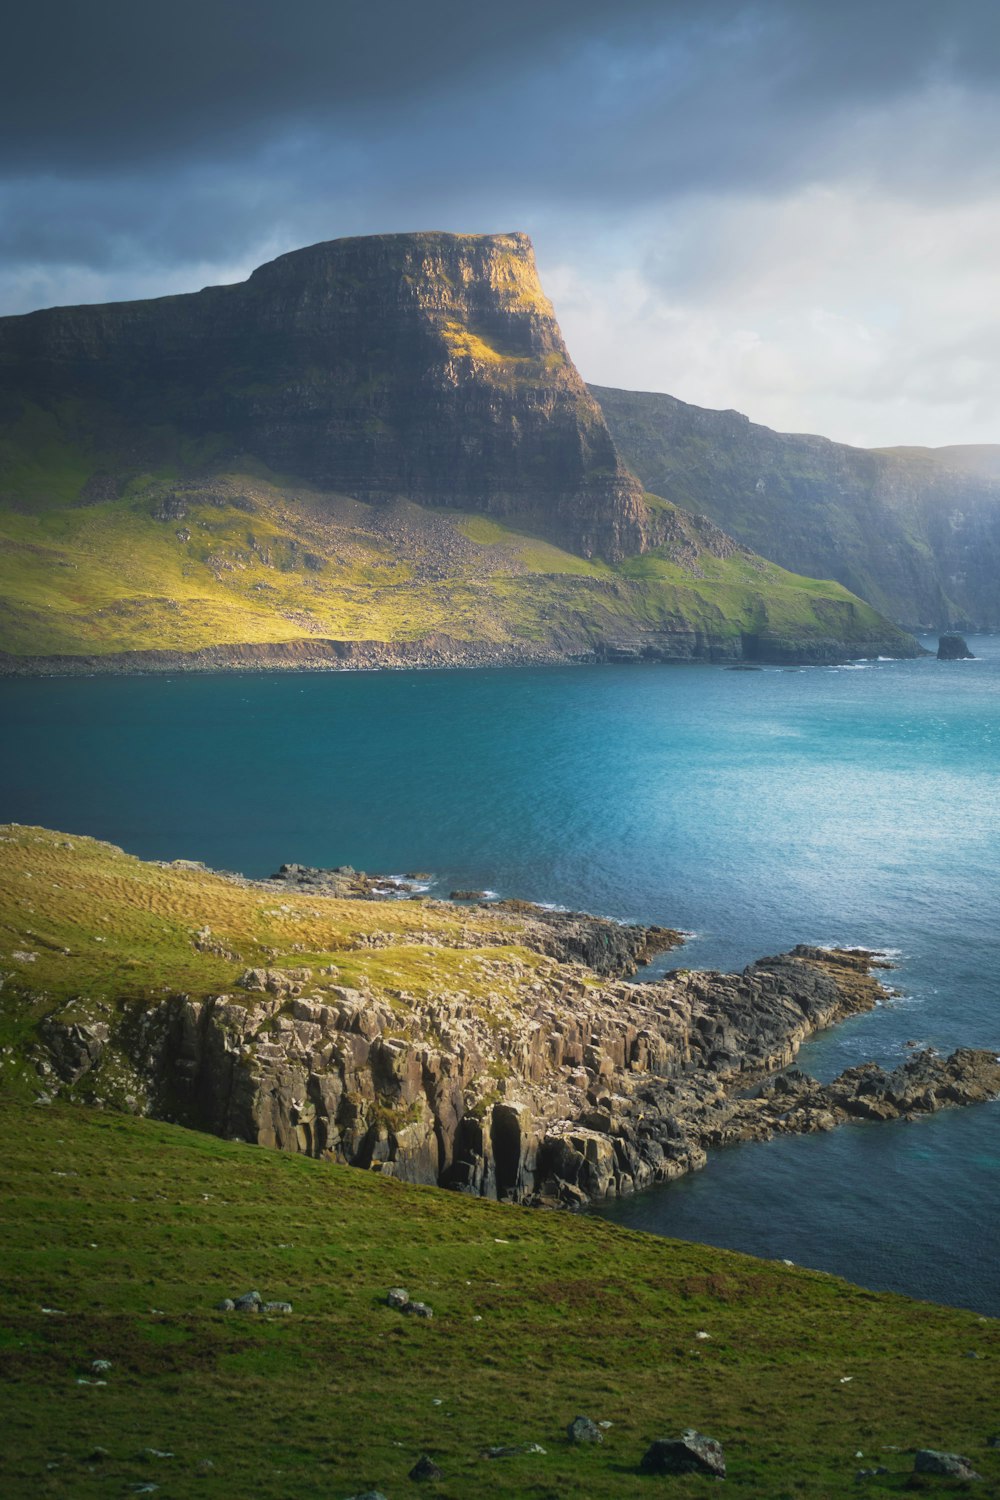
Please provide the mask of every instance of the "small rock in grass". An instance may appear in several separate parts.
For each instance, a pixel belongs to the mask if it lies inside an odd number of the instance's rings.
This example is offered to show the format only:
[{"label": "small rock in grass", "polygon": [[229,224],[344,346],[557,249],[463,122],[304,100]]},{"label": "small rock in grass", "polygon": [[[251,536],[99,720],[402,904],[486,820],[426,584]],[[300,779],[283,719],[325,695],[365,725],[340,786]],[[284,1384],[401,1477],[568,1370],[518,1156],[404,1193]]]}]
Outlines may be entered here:
[{"label": "small rock in grass", "polygon": [[405,1314],[427,1319],[433,1318],[433,1309],[428,1305],[419,1301],[409,1301],[402,1307],[401,1311]]},{"label": "small rock in grass", "polygon": [[877,1467],[863,1468],[857,1471],[855,1477],[855,1481],[860,1483],[872,1478],[884,1475],[890,1472],[885,1466],[878,1466]]},{"label": "small rock in grass", "polygon": [[90,1368],[93,1372],[99,1374],[108,1372],[112,1367],[112,1362],[106,1359],[100,1358],[92,1360]]},{"label": "small rock in grass", "polygon": [[292,1311],[292,1303],[284,1301],[275,1301],[263,1304],[262,1311],[266,1314],[290,1314]]},{"label": "small rock in grass", "polygon": [[364,1491],[345,1498],[348,1500],[388,1500],[381,1492],[375,1491]]},{"label": "small rock in grass", "polygon": [[987,1439],[986,1446],[990,1448],[1000,1448],[1000,1432]]},{"label": "small rock in grass", "polygon": [[86,1462],[97,1463],[106,1461],[110,1456],[109,1450],[101,1446],[95,1446],[87,1456]]},{"label": "small rock in grass", "polygon": [[579,1415],[568,1425],[567,1434],[570,1442],[580,1444],[604,1442],[604,1435],[600,1427],[586,1416]]},{"label": "small rock in grass", "polygon": [[723,1480],[727,1472],[721,1443],[690,1428],[684,1431],[680,1438],[655,1440],[644,1455],[640,1465],[641,1472],[662,1474],[706,1473]]},{"label": "small rock in grass", "polygon": [[535,1442],[517,1445],[504,1445],[486,1448],[482,1452],[480,1456],[491,1459],[497,1459],[532,1454],[546,1455],[546,1450]]},{"label": "small rock in grass", "polygon": [[262,1299],[258,1291],[252,1291],[235,1299],[234,1306],[235,1310],[239,1311],[258,1312],[262,1304]]},{"label": "small rock in grass", "polygon": [[235,1310],[236,1305],[232,1298],[224,1298],[215,1304],[215,1310],[226,1312],[230,1312]]},{"label": "small rock in grass", "polygon": [[916,1451],[914,1463],[914,1473],[945,1475],[952,1478],[967,1480],[978,1480],[982,1477],[974,1470],[968,1458],[959,1454],[926,1449]]},{"label": "small rock in grass", "polygon": [[389,1307],[400,1309],[404,1308],[410,1301],[409,1294],[405,1288],[399,1287],[394,1287],[389,1289],[385,1299],[386,1303]]},{"label": "small rock in grass", "polygon": [[444,1477],[442,1470],[427,1454],[423,1454],[411,1470],[408,1477],[415,1482],[436,1481]]}]

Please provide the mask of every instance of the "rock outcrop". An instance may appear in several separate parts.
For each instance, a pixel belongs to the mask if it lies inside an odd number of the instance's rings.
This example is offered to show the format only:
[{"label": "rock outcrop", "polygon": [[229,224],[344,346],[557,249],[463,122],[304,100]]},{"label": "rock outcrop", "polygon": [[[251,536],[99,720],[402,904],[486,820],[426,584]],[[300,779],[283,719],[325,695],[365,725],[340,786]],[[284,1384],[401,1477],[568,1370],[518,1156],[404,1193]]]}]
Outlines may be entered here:
[{"label": "rock outcrop", "polygon": [[490,960],[498,990],[476,995],[460,991],[419,1000],[400,990],[373,995],[339,984],[335,971],[248,968],[234,991],[201,1001],[180,994],[127,1012],[117,1026],[94,1029],[49,1019],[39,1033],[38,1064],[51,1081],[75,1086],[88,1073],[92,1097],[99,1096],[101,1068],[127,1069],[137,1109],[214,1133],[484,1196],[571,1208],[676,1177],[705,1164],[707,1148],[784,1133],[827,1130],[846,1120],[905,1117],[1000,1095],[1000,1064],[992,1053],[962,1051],[945,1060],[924,1052],[889,1074],[869,1063],[825,1085],[788,1069],[803,1041],[818,1029],[874,1005],[881,995],[869,954],[801,948],[752,964],[740,974],[677,971],[654,983],[626,983],[622,977],[674,935],[660,929],[622,928],[598,919],[511,904],[494,912],[502,942],[505,922],[518,922],[509,940],[537,954],[537,967],[515,954]]},{"label": "rock outcrop", "polygon": [[949,632],[940,636],[937,652],[937,660],[971,660],[975,658],[963,636],[957,633]]}]

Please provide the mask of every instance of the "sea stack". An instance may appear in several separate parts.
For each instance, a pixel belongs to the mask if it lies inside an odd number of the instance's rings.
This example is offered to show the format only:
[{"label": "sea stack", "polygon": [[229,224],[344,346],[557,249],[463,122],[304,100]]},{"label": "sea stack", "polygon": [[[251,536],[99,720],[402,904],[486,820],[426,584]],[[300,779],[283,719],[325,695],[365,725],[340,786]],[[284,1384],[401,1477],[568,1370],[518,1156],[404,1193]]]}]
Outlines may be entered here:
[{"label": "sea stack", "polygon": [[945,633],[940,636],[937,653],[937,660],[962,660],[975,658],[963,636],[957,633]]}]

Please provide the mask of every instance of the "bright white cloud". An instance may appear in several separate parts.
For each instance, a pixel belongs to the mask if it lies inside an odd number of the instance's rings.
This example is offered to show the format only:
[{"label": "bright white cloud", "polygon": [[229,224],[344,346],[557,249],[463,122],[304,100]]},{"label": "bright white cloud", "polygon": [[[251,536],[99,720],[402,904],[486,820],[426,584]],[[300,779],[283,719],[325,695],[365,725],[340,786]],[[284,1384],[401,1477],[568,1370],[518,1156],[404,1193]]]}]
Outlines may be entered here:
[{"label": "bright white cloud", "polygon": [[587,379],[608,385],[665,391],[701,406],[738,408],[756,420],[783,430],[811,431],[856,444],[1000,442],[1000,194],[944,204],[893,198],[865,184],[803,188],[778,199],[756,197],[696,200],[640,227],[641,254],[632,238],[599,277],[590,276],[582,259],[542,267],[574,359]]}]

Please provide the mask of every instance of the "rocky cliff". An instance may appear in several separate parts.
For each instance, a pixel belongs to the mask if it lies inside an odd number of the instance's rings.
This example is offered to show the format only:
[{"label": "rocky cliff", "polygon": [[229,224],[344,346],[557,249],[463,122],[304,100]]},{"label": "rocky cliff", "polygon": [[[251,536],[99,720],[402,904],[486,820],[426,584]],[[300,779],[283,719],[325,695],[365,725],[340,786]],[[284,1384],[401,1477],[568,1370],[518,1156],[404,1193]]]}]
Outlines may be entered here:
[{"label": "rocky cliff", "polygon": [[467,236],[431,233],[332,241],[282,256],[241,283],[153,301],[52,309],[0,321],[0,671],[127,670],[479,663],[575,658],[820,661],[917,653],[914,642],[848,592],[771,568],[709,521],[645,492],[621,461],[599,408],[572,365],[523,235]]},{"label": "rocky cliff", "polygon": [[502,517],[586,556],[598,553],[612,561],[643,546],[645,515],[641,489],[620,461],[599,409],[576,372],[538,280],[530,241],[523,234],[467,236],[427,232],[335,240],[285,255],[255,271],[245,283],[149,301],[52,309],[0,320],[0,420],[16,425],[27,407],[58,415],[105,458],[100,482],[114,486],[123,473],[155,463],[168,445],[256,458],[271,468],[365,500],[395,497]]},{"label": "rocky cliff", "polygon": [[1000,449],[979,448],[863,450],[810,435],[785,435],[753,423],[738,412],[706,410],[660,394],[623,391],[594,386],[590,389],[600,403],[620,452],[648,488],[688,509],[705,513],[745,544],[793,571],[838,581],[908,629],[955,627],[990,629],[1000,628]]},{"label": "rocky cliff", "polygon": [[[827,1130],[848,1119],[890,1119],[1000,1095],[1000,1064],[993,1053],[961,1051],[946,1061],[925,1053],[890,1074],[867,1065],[823,1086],[799,1073],[774,1079],[813,1032],[876,1004],[884,993],[872,974],[872,955],[802,948],[752,964],[738,975],[679,970],[655,982],[627,982],[640,963],[678,941],[679,934],[513,902],[464,906],[412,898],[404,883],[373,882],[350,871],[316,872],[287,866],[268,882],[251,882],[192,866],[149,866],[105,845],[14,827],[0,835],[0,915],[5,933],[3,1015],[12,1044],[3,1061],[43,1091],[147,1113],[214,1133],[483,1196],[575,1206],[675,1177],[704,1165],[708,1147],[795,1131]],[[18,891],[33,893],[27,913]]]}]

